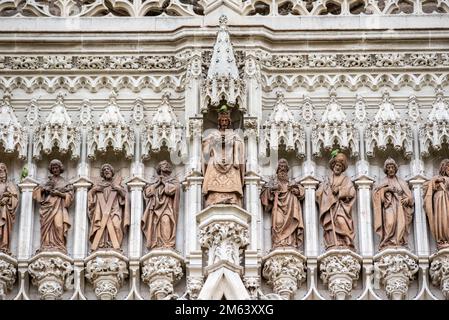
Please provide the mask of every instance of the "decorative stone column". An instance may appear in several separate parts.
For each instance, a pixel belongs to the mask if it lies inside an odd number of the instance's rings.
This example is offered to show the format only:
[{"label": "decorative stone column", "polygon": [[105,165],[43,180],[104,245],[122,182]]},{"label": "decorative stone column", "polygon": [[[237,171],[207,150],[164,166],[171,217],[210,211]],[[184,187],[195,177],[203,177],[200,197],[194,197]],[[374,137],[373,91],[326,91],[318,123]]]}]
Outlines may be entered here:
[{"label": "decorative stone column", "polygon": [[263,276],[273,288],[274,292],[287,300],[293,299],[295,293],[301,285],[301,283],[305,281],[306,277],[306,270],[305,266],[306,262],[306,258],[296,250],[292,248],[278,248],[273,251],[264,258],[264,264],[262,274]]},{"label": "decorative stone column", "polygon": [[7,255],[0,251],[0,300],[4,300],[8,291],[12,290],[12,287],[16,280],[17,268],[17,261],[13,258]]},{"label": "decorative stone column", "polygon": [[382,251],[374,257],[374,265],[375,287],[378,288],[380,281],[385,288],[388,298],[392,300],[401,300],[406,298],[409,287],[410,281],[414,280],[415,276],[419,269],[417,256],[405,249],[401,248],[397,249],[386,249]]},{"label": "decorative stone column", "polygon": [[38,287],[38,291],[41,299],[46,300],[53,300],[60,299],[65,290],[71,288],[71,283],[73,278],[72,273],[73,269],[72,265],[74,260],[64,254],[59,252],[42,252],[32,258],[28,267],[28,271],[32,279],[32,284]]},{"label": "decorative stone column", "polygon": [[351,250],[347,249],[336,249],[334,250],[329,250],[318,258],[320,269],[320,277],[324,284],[327,284],[330,295],[337,300],[344,300],[350,297],[352,289],[355,285],[357,280],[358,280],[361,267],[362,258]]},{"label": "decorative stone column", "polygon": [[430,265],[430,276],[433,284],[440,287],[443,294],[446,299],[449,300],[449,249],[443,249],[438,252],[430,257],[431,264]]},{"label": "decorative stone column", "polygon": [[96,296],[101,300],[110,300],[115,299],[119,290],[123,285],[125,280],[128,276],[128,267],[127,269],[128,260],[124,255],[112,250],[100,250],[95,252],[85,259],[86,268],[85,275],[86,279],[93,285]]},{"label": "decorative stone column", "polygon": [[184,262],[183,258],[176,252],[170,249],[155,249],[141,258],[142,273],[141,277],[142,281],[148,284],[150,289],[150,299],[160,300],[172,297],[174,294],[174,285],[183,277],[183,270],[182,266]]}]

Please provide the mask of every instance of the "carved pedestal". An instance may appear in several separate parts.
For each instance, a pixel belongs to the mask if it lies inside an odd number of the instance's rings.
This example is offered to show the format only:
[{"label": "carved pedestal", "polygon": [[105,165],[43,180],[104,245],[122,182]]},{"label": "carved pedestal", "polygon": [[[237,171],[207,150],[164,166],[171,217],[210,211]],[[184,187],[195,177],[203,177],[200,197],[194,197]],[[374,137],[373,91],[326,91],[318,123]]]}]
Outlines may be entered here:
[{"label": "carved pedestal", "polygon": [[249,223],[251,216],[248,212],[237,206],[233,205],[214,205],[205,209],[197,215],[198,228],[200,232],[199,238],[201,247],[207,251],[207,266],[204,271],[207,278],[198,298],[203,299],[220,299],[224,296],[228,299],[250,299],[242,280],[243,270],[241,259],[243,256],[243,251],[249,243]]},{"label": "carved pedestal", "polygon": [[183,275],[183,270],[182,266],[184,262],[183,258],[173,250],[169,249],[156,249],[141,258],[142,271],[141,276],[142,281],[148,284],[150,289],[150,299],[160,300],[172,297],[174,293],[174,284],[181,279]]},{"label": "carved pedestal", "polygon": [[337,249],[335,250],[330,250],[318,258],[320,271],[320,277],[325,285],[327,283],[330,295],[337,300],[344,300],[351,296],[352,289],[359,277],[359,273],[361,268],[361,264],[362,258],[351,250],[345,249]]},{"label": "carved pedestal", "polygon": [[0,253],[0,300],[4,300],[6,295],[8,291],[12,289],[12,287],[16,280],[17,268],[17,261],[13,258],[1,252]]},{"label": "carved pedestal", "polygon": [[88,281],[93,284],[96,296],[101,300],[110,300],[115,299],[118,292],[128,275],[128,270],[127,266],[128,260],[126,257],[115,251],[109,250],[111,251],[97,251],[85,259],[86,268],[85,272],[85,276]]},{"label": "carved pedestal", "polygon": [[69,257],[59,252],[42,252],[32,258],[28,267],[28,271],[32,279],[32,284],[38,287],[38,291],[41,299],[46,300],[55,300],[61,298],[62,295],[65,289],[69,289],[71,286],[73,267],[73,260]]},{"label": "carved pedestal", "polygon": [[435,286],[440,286],[440,287],[445,298],[449,300],[449,249],[443,249],[438,252],[430,257],[431,264],[430,267],[430,275],[432,282]]},{"label": "carved pedestal", "polygon": [[375,287],[379,287],[379,282],[381,282],[384,287],[388,297],[392,300],[401,300],[406,298],[410,281],[414,280],[415,276],[419,269],[418,262],[418,258],[410,252],[408,250],[399,248],[400,249],[387,249],[382,251],[374,257],[374,265]]},{"label": "carved pedestal", "polygon": [[296,250],[292,248],[280,248],[273,251],[264,258],[264,263],[262,274],[263,276],[273,288],[274,292],[287,300],[292,299],[296,291],[300,286],[303,281],[305,281],[307,275],[305,266],[306,262],[306,258]]}]

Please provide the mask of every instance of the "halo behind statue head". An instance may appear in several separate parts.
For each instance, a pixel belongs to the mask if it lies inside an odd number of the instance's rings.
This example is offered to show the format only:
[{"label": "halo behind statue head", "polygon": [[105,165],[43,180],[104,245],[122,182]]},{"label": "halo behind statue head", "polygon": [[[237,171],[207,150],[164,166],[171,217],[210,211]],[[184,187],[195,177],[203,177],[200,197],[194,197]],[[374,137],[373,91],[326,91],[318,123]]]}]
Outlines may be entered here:
[{"label": "halo behind statue head", "polygon": [[345,171],[347,169],[348,165],[348,160],[345,154],[341,153],[337,153],[334,157],[333,156],[329,162],[329,164],[332,171],[336,163],[340,163],[343,167],[343,171]]}]

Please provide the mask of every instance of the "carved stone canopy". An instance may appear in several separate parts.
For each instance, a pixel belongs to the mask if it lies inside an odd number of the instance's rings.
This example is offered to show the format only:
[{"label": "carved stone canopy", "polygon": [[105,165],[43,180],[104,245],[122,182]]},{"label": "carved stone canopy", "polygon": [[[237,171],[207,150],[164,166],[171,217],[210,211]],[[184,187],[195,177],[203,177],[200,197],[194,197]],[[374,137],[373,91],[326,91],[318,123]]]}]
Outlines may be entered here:
[{"label": "carved stone canopy", "polygon": [[14,110],[11,104],[11,96],[9,92],[5,92],[2,100],[0,103],[0,144],[2,144],[4,148],[6,153],[12,153],[18,151],[20,159],[24,159],[26,156],[27,150],[27,139],[28,135],[23,129],[14,112]]},{"label": "carved stone canopy", "polygon": [[240,78],[232,45],[227,27],[227,17],[224,15],[220,17],[220,28],[218,32],[216,41],[214,45],[211,62],[208,70],[207,77],[203,85],[203,99],[201,109],[205,112],[209,105],[216,107],[224,100],[229,106],[233,106],[237,104],[244,107],[244,84]]}]

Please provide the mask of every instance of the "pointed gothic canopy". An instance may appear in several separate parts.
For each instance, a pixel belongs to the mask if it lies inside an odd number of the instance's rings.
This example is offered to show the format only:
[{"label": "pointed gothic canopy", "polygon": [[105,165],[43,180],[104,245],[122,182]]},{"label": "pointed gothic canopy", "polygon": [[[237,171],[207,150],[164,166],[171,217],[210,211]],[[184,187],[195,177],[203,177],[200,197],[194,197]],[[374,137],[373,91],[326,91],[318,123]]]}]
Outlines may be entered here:
[{"label": "pointed gothic canopy", "polygon": [[224,100],[230,106],[234,106],[237,104],[243,104],[243,84],[240,78],[232,45],[227,27],[227,17],[223,14],[219,20],[220,26],[214,46],[211,61],[203,89],[204,93],[204,99],[202,109],[206,110],[209,105],[216,107],[219,106],[221,101]]}]

